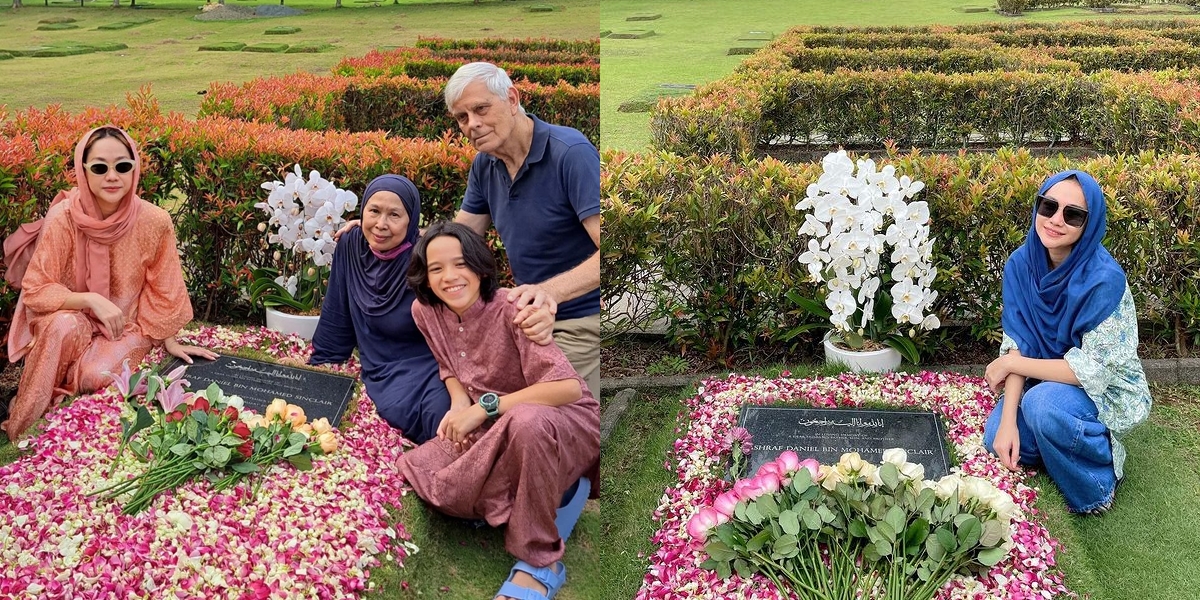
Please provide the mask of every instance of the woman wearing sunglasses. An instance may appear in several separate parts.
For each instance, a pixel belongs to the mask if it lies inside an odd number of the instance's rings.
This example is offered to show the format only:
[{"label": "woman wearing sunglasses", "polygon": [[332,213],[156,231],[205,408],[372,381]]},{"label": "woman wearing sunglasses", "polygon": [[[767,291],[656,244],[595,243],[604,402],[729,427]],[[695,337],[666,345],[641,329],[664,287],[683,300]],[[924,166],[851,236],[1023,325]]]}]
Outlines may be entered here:
[{"label": "woman wearing sunglasses", "polygon": [[1004,393],[985,426],[984,443],[1008,469],[1019,470],[1019,465],[1042,466],[1062,491],[1070,512],[1100,515],[1111,507],[1117,483],[1122,479],[1126,453],[1118,438],[1147,418],[1152,401],[1137,352],[1138,338],[1136,312],[1124,272],[1101,243],[1106,231],[1106,202],[1097,181],[1085,172],[1070,170],[1053,175],[1041,187],[1035,201],[1032,226],[1024,244],[1011,255],[1004,269],[1001,356],[988,365],[985,375],[991,388]]},{"label": "woman wearing sunglasses", "polygon": [[9,360],[26,359],[18,391],[11,404],[9,418],[1,425],[10,439],[15,439],[64,396],[96,390],[110,383],[106,371],[116,371],[125,358],[137,362],[155,345],[163,344],[168,352],[190,363],[192,356],[217,357],[206,349],[177,343],[174,335],[193,318],[178,256],[173,226],[168,212],[136,196],[140,165],[135,143],[124,131],[110,125],[90,131],[76,146],[74,163],[77,186],[59,195],[42,221],[24,225],[5,241],[6,278],[22,291],[12,320],[8,342]]}]

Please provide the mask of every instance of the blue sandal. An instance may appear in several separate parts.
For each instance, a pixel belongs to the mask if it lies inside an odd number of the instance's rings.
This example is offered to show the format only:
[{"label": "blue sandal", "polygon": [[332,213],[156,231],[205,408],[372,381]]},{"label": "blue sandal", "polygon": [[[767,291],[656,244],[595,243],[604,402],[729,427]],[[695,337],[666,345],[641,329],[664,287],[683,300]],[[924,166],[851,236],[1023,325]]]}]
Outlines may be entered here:
[{"label": "blue sandal", "polygon": [[[561,561],[554,565],[560,567],[559,571],[555,572],[553,567],[535,567],[524,561],[518,561],[511,570],[507,580],[501,587],[497,595],[520,600],[552,600],[565,583],[566,577],[566,567]],[[512,582],[512,577],[519,571],[524,572],[530,575],[547,590],[545,594],[540,593],[533,589],[520,586]]]}]

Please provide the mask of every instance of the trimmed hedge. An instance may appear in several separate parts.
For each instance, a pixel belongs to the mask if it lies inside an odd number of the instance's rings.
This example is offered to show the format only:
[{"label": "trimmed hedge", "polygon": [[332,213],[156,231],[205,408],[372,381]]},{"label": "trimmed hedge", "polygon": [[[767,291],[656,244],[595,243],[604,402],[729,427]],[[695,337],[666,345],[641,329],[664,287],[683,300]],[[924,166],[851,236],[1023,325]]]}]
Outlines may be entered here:
[{"label": "trimmed hedge", "polygon": [[[772,159],[741,161],[726,156],[686,157],[665,153],[637,154],[602,152],[602,288],[606,307],[631,289],[640,289],[655,302],[654,317],[664,318],[677,342],[718,359],[754,345],[785,343],[789,329],[818,320],[787,300],[788,291],[815,298],[818,291],[796,258],[802,250],[797,233],[804,215],[793,208],[820,174],[820,163],[789,164]],[[1063,169],[1078,168],[1096,175],[1109,201],[1107,246],[1127,272],[1141,319],[1166,328],[1196,346],[1200,341],[1200,219],[1200,155],[1143,153],[1074,160],[1065,157],[1033,158],[1027,151],[1002,149],[994,155],[928,155],[916,151],[901,156],[893,149],[885,156],[873,156],[927,185],[916,199],[929,202],[939,298],[935,308],[944,321],[970,323],[973,336],[981,340],[995,340],[999,329],[1002,264],[1028,233],[1033,195],[1046,176]]]},{"label": "trimmed hedge", "polygon": [[970,141],[997,146],[1068,140],[1107,151],[1134,152],[1145,149],[1189,151],[1200,146],[1200,84],[1177,79],[1166,83],[1152,74],[1117,74],[1073,75],[1060,73],[986,72],[948,75],[905,71],[841,71],[832,73],[786,71],[773,73],[741,72],[699,89],[692,97],[662,100],[650,120],[654,146],[680,154],[747,153],[772,143],[839,145],[867,144],[877,146],[890,139],[899,145],[940,148],[965,146]]},{"label": "trimmed hedge", "polygon": [[[240,85],[218,82],[211,84],[199,111],[199,116],[217,116],[283,124],[291,128],[317,130],[375,131],[382,130],[401,137],[439,138],[447,132],[458,132],[457,124],[447,114],[443,98],[444,79],[417,79],[409,77],[324,77],[303,72],[283,77],[259,78]],[[597,144],[599,133],[599,85],[593,84],[578,87],[567,84],[548,86],[516,81],[524,108],[546,121],[577,128]]]},{"label": "trimmed hedge", "polygon": [[[432,78],[449,78],[467,61],[462,58],[438,56],[426,49],[417,48],[411,49],[402,48],[386,52],[373,51],[364,57],[345,59],[334,68],[334,74],[340,76],[362,75],[367,76],[407,76],[421,79]],[[599,64],[595,62],[588,64],[573,64],[533,63],[526,60],[518,61],[506,61],[496,57],[479,56],[469,60],[486,60],[504,69],[514,81],[522,79],[532,82],[555,86],[560,80],[576,85],[599,83]]]},{"label": "trimmed hedge", "polygon": [[524,39],[491,38],[475,39],[457,39],[434,37],[418,37],[415,47],[437,50],[485,49],[490,50],[563,52],[598,57],[600,52],[599,40],[577,40],[539,39],[530,38]]}]

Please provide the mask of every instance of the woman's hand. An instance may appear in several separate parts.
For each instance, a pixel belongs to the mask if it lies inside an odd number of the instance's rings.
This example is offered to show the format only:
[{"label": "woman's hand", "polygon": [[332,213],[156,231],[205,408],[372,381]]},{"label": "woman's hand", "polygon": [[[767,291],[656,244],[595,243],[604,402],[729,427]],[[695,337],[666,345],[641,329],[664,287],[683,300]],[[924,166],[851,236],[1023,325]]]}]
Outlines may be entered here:
[{"label": "woman's hand", "polygon": [[531,304],[521,309],[514,319],[513,323],[522,329],[523,333],[532,341],[539,345],[549,345],[553,340],[553,326],[555,321],[554,314],[550,311],[549,306],[544,305],[539,308]]},{"label": "woman's hand", "polygon": [[192,356],[202,357],[210,360],[214,360],[218,358],[217,354],[205,348],[191,345],[185,345],[181,344],[172,336],[163,341],[165,350],[170,354],[180,359],[189,365],[193,364]]},{"label": "woman's hand", "polygon": [[1020,456],[1020,436],[1016,423],[1008,424],[1001,423],[993,442],[993,448],[1002,464],[1011,471],[1020,471],[1018,463]]},{"label": "woman's hand", "polygon": [[124,333],[125,321],[125,315],[116,305],[102,295],[94,293],[89,293],[86,298],[87,308],[91,310],[93,316],[100,323],[103,333],[111,340],[119,338]]},{"label": "woman's hand", "polygon": [[437,433],[438,437],[455,443],[460,450],[466,450],[474,440],[472,435],[487,419],[487,414],[482,407],[474,404],[460,408],[452,408],[443,418],[439,425]]},{"label": "woman's hand", "polygon": [[1015,360],[1020,357],[1019,351],[1013,350],[1008,353],[997,358],[987,365],[985,372],[985,378],[989,387],[992,391],[997,393],[1001,391],[1009,375],[1012,374]]}]

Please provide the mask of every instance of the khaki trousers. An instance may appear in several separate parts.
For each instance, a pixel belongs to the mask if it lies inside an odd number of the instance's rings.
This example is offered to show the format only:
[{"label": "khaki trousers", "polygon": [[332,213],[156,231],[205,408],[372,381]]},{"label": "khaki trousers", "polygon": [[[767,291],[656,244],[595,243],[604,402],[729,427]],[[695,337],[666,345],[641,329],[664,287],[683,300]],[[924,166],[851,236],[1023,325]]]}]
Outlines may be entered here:
[{"label": "khaki trousers", "polygon": [[577,372],[585,381],[593,396],[599,400],[600,394],[600,315],[596,314],[581,318],[559,321],[554,324],[553,336],[557,345],[564,353]]}]

